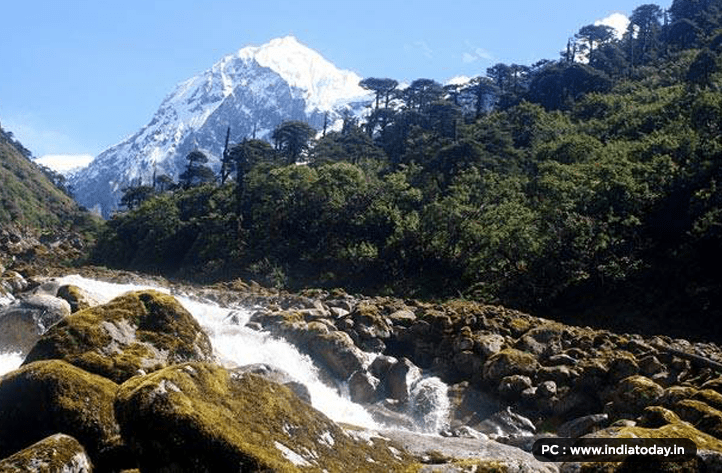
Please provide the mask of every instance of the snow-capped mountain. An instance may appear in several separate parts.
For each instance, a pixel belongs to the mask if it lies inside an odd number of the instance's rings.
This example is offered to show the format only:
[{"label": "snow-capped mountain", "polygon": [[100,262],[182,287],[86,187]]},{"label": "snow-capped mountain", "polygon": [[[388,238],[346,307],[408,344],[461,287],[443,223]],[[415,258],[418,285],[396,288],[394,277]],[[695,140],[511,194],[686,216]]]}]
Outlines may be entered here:
[{"label": "snow-capped mountain", "polygon": [[289,36],[273,40],[261,47],[247,47],[222,59],[207,71],[180,84],[162,103],[149,124],[127,139],[101,153],[89,166],[73,176],[71,182],[77,200],[86,207],[97,210],[107,217],[116,208],[124,187],[139,180],[149,185],[154,172],[176,178],[186,165],[185,156],[194,149],[201,149],[209,156],[212,166],[217,166],[224,147],[226,130],[230,125],[232,142],[239,142],[245,137],[269,138],[276,126],[285,120],[304,120],[317,129],[323,128],[324,116],[329,111],[329,123],[339,118],[342,110],[360,107],[369,100],[368,92],[357,85],[362,78],[352,72],[338,69],[319,54]]}]

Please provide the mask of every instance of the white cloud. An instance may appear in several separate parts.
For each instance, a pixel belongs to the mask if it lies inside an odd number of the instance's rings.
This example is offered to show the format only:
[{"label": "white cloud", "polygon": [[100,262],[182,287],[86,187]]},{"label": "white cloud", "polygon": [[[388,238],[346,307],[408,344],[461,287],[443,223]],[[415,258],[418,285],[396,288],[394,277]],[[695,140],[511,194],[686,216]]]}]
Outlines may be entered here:
[{"label": "white cloud", "polygon": [[48,154],[36,159],[35,162],[62,174],[68,174],[78,170],[87,166],[94,158],[92,155],[85,154],[75,155],[54,155]]},{"label": "white cloud", "polygon": [[492,60],[494,56],[485,49],[473,46],[466,40],[466,46],[471,51],[467,51],[462,54],[462,61],[467,64],[475,62],[479,60]]},{"label": "white cloud", "polygon": [[615,31],[617,39],[621,39],[625,32],[626,32],[630,22],[629,18],[625,15],[621,13],[614,13],[604,18],[596,21],[595,20],[594,25],[604,25],[612,27]]}]

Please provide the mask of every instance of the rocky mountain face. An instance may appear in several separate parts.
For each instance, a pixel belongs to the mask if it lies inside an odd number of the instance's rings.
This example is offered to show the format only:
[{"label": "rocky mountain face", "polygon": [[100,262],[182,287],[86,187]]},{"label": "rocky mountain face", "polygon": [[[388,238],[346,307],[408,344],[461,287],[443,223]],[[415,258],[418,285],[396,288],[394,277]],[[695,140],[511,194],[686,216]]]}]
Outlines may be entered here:
[{"label": "rocky mountain face", "polygon": [[182,83],[164,100],[151,121],[137,133],[100,154],[90,165],[71,179],[76,199],[83,205],[107,216],[116,208],[124,187],[133,182],[150,183],[155,172],[176,178],[186,165],[185,157],[191,150],[200,149],[209,156],[211,166],[218,168],[228,126],[231,132],[231,142],[238,142],[247,137],[269,139],[274,128],[284,120],[303,120],[320,131],[328,115],[329,123],[338,122],[344,110],[359,108],[367,99],[366,91],[357,85],[362,78],[351,72],[339,70],[316,52],[301,44],[293,36],[274,40],[260,47],[247,47],[222,59],[205,72]]}]

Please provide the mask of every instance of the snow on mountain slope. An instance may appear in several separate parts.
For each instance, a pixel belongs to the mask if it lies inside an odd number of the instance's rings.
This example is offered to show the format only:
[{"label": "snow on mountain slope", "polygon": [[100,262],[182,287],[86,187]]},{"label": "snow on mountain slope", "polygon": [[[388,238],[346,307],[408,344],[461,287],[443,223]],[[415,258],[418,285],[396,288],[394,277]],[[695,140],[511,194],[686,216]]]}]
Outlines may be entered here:
[{"label": "snow on mountain slope", "polygon": [[368,92],[357,85],[362,78],[352,72],[340,70],[316,52],[301,44],[293,36],[273,40],[263,46],[243,48],[235,54],[224,57],[207,71],[180,84],[162,103],[149,124],[127,139],[101,153],[89,166],[73,176],[71,181],[78,201],[86,207],[97,210],[107,217],[117,206],[124,187],[135,182],[150,183],[154,172],[176,178],[186,165],[185,156],[194,149],[200,149],[209,156],[211,165],[217,167],[222,153],[227,128],[231,126],[231,142],[238,142],[245,137],[269,138],[276,126],[285,120],[303,120],[319,130],[323,125],[325,112],[329,112],[332,120],[339,117],[341,110],[358,107],[369,100]]}]

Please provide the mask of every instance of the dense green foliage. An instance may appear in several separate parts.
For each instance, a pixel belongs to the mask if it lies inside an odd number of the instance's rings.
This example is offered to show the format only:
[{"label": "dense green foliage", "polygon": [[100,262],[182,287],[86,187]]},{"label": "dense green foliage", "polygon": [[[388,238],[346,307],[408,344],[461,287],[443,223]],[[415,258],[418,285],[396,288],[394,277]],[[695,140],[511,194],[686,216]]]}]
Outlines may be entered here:
[{"label": "dense green foliage", "polygon": [[445,87],[423,78],[400,90],[391,79],[364,80],[363,85],[377,94],[366,124],[347,120],[341,132],[329,132],[312,144],[311,132],[296,122],[280,126],[275,135],[277,151],[266,147],[251,161],[242,149],[236,149],[240,171],[223,185],[207,184],[180,191],[162,193],[108,222],[107,233],[96,250],[95,259],[105,264],[212,278],[243,276],[280,286],[339,286],[368,291],[396,291],[411,295],[438,296],[462,295],[570,317],[586,311],[661,321],[684,314],[699,322],[720,315],[722,286],[715,263],[722,251],[722,195],[720,191],[722,139],[722,76],[718,71],[722,41],[719,1],[674,1],[666,22],[661,8],[645,4],[635,10],[629,32],[619,41],[606,29],[583,27],[558,61],[541,61],[531,67],[499,64],[465,86]]}]

